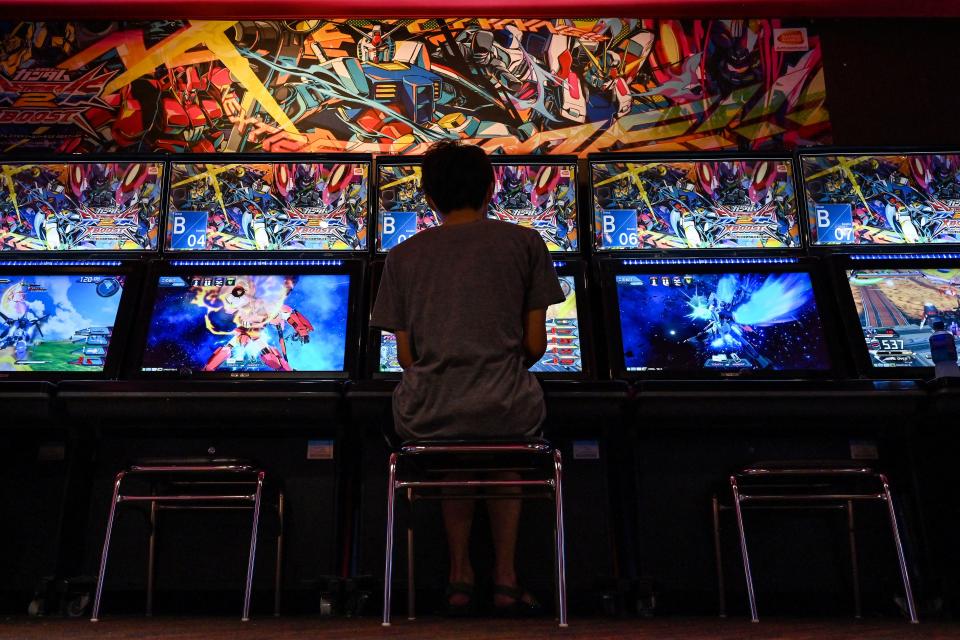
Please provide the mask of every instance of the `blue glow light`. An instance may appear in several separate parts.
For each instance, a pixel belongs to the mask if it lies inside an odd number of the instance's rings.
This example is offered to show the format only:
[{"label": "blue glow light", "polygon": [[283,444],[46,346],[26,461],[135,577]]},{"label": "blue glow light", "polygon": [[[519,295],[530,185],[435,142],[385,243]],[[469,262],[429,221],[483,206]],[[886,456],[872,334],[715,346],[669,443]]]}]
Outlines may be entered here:
[{"label": "blue glow light", "polygon": [[176,267],[257,267],[261,266],[274,267],[303,267],[326,266],[340,266],[344,265],[344,260],[267,260],[263,259],[257,260],[171,260],[170,265]]},{"label": "blue glow light", "polygon": [[734,258],[729,258],[668,258],[630,259],[620,260],[621,264],[630,266],[665,265],[753,265],[776,264],[796,264],[800,261],[798,257],[744,257]]},{"label": "blue glow light", "polygon": [[89,266],[104,267],[117,267],[123,264],[120,260],[0,260],[0,266],[5,267],[13,266],[16,267],[38,267],[51,266],[58,267],[62,266],[67,267],[85,267]]},{"label": "blue glow light", "polygon": [[921,260],[960,259],[960,253],[924,253],[920,254],[914,253],[893,253],[889,254],[881,253],[859,254],[850,254],[851,260],[856,261],[885,260]]},{"label": "blue glow light", "polygon": [[[702,295],[696,294],[689,299],[688,304],[691,311],[686,317],[696,320],[706,320],[710,319],[712,315],[709,304],[709,299]],[[672,330],[671,335],[676,334]]]}]

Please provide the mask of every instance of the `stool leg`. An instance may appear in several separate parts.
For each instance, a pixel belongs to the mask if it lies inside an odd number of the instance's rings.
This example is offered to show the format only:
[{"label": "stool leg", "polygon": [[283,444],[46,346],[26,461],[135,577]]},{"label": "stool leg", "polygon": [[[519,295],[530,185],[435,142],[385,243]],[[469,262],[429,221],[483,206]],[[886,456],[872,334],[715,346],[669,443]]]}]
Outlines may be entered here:
[{"label": "stool leg", "polygon": [[261,471],[257,475],[257,482],[254,497],[253,517],[245,587],[244,599],[242,617],[243,622],[249,621],[249,614],[257,543],[262,493],[265,472]]},{"label": "stool leg", "polygon": [[718,585],[718,601],[719,617],[723,618],[727,618],[725,587],[725,580],[724,576],[720,533],[719,500],[717,494],[713,494],[712,499],[712,513],[715,557],[716,565],[716,574]]},{"label": "stool leg", "polygon": [[752,575],[745,533],[740,500],[740,494],[736,476],[731,476],[730,481],[733,497],[734,506],[737,523],[748,597],[752,622],[759,622],[758,616]]},{"label": "stool leg", "polygon": [[155,582],[155,569],[158,516],[158,504],[155,500],[150,502],[150,515],[149,519],[150,531],[148,546],[147,587],[146,602],[146,616],[151,617],[153,613],[154,592]]},{"label": "stool leg", "polygon": [[397,453],[391,453],[389,460],[389,476],[388,480],[386,538],[384,578],[384,597],[382,626],[390,626],[392,574],[394,536],[395,502],[395,487],[397,460]]},{"label": "stool leg", "polygon": [[901,572],[910,621],[911,623],[915,624],[919,623],[908,568],[902,543],[894,505],[890,489],[888,480],[884,474],[878,474],[883,487],[884,497],[887,503],[892,532],[896,549]]},{"label": "stool leg", "polygon": [[119,492],[121,483],[126,473],[122,471],[116,474],[111,504],[101,557],[100,565],[91,619],[92,622],[97,622],[99,618],[102,594],[113,526],[115,520],[116,510],[119,500]]},{"label": "stool leg", "polygon": [[407,533],[408,581],[408,620],[412,621],[416,619],[415,610],[415,578],[414,574],[415,568],[414,554],[413,503],[413,491],[410,487],[407,491],[407,497],[410,507],[410,511],[408,516]]},{"label": "stool leg", "polygon": [[560,627],[568,627],[567,612],[566,579],[565,560],[565,536],[563,510],[562,472],[562,456],[559,449],[554,449],[554,484],[556,527],[555,543],[557,562],[557,594],[559,605],[558,617]]},{"label": "stool leg", "polygon": [[862,619],[862,609],[861,590],[855,528],[854,509],[854,505],[852,500],[848,500],[846,507],[848,519],[848,531],[851,560],[852,579],[854,592],[855,618]]},{"label": "stool leg", "polygon": [[280,617],[282,581],[284,542],[284,525],[285,495],[283,491],[278,492],[278,512],[279,530],[276,543],[275,586],[274,603],[274,617]]}]

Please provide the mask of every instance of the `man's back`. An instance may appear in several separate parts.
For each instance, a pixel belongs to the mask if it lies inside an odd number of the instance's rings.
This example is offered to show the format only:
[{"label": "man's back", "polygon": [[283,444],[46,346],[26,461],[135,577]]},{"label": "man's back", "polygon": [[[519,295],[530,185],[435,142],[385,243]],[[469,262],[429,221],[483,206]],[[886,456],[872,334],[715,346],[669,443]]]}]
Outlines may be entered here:
[{"label": "man's back", "polygon": [[407,368],[394,398],[394,414],[397,431],[404,437],[437,438],[514,436],[535,433],[544,417],[543,395],[534,376],[523,366],[523,312],[545,307],[564,299],[545,245],[537,232],[507,223],[483,219],[477,221],[427,229],[393,249],[389,255],[371,324],[391,329],[408,331],[415,356],[412,366]]}]

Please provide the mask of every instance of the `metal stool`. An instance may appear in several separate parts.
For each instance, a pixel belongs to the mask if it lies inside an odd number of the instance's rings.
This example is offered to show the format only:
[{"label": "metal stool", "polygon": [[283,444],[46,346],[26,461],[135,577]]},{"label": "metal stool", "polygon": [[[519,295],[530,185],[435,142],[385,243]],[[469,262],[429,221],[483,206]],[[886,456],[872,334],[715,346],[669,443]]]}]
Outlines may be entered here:
[{"label": "metal stool", "polygon": [[[265,473],[251,462],[237,459],[179,458],[175,459],[143,459],[116,474],[101,558],[91,621],[98,622],[108,557],[117,507],[124,503],[149,503],[150,534],[148,555],[146,616],[152,615],[153,603],[157,526],[160,510],[225,510],[252,509],[253,513],[242,616],[242,621],[248,621]],[[282,490],[278,492],[277,511],[279,526],[277,535],[274,607],[274,616],[279,615],[283,555],[284,513],[284,494]],[[121,489],[125,479],[140,478],[149,485],[150,493],[122,493]]]},{"label": "metal stool", "polygon": [[[555,507],[555,524],[554,531],[556,576],[556,603],[560,627],[567,627],[565,560],[562,494],[562,453],[545,440],[532,439],[524,441],[408,441],[390,455],[387,506],[386,552],[384,584],[383,626],[390,626],[396,493],[404,490],[410,504],[419,499],[521,499],[540,498],[553,499]],[[415,620],[414,539],[411,518],[407,528],[408,562],[408,620]],[[488,472],[509,471],[519,472],[522,478],[513,480],[446,480],[445,475],[458,471]],[[518,487],[522,493],[506,495],[486,493],[485,489]],[[461,489],[456,493],[440,493],[446,489]],[[524,493],[524,488],[540,489],[535,492]]]},{"label": "metal stool", "polygon": [[858,501],[882,501],[886,503],[905,593],[909,616],[912,623],[918,622],[912,589],[889,483],[885,475],[853,461],[771,461],[752,464],[729,477],[732,495],[732,506],[722,505],[717,494],[713,496],[712,505],[715,549],[719,595],[720,616],[726,616],[726,604],[720,536],[720,510],[733,508],[736,518],[752,622],[759,621],[743,516],[744,509],[836,509],[846,511],[851,558],[856,618],[861,616],[860,587],[854,521],[854,503]]}]

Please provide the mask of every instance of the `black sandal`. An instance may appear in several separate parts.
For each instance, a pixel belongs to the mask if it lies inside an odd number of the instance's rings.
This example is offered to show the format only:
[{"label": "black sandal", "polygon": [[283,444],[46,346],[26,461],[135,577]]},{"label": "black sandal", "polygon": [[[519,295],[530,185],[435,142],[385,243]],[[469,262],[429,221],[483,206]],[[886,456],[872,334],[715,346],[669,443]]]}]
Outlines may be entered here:
[{"label": "black sandal", "polygon": [[[449,583],[445,591],[445,603],[446,607],[445,614],[450,617],[462,617],[475,615],[476,611],[475,590],[475,585],[471,583],[456,582],[454,583]],[[468,597],[468,601],[461,605],[451,605],[450,598],[455,595],[463,595]]]},{"label": "black sandal", "polygon": [[493,610],[497,616],[508,617],[533,617],[543,614],[543,607],[535,597],[521,587],[512,587],[504,585],[494,585],[493,592],[494,596],[499,595],[505,596],[510,598],[514,601],[508,605],[499,605],[494,604]]}]

